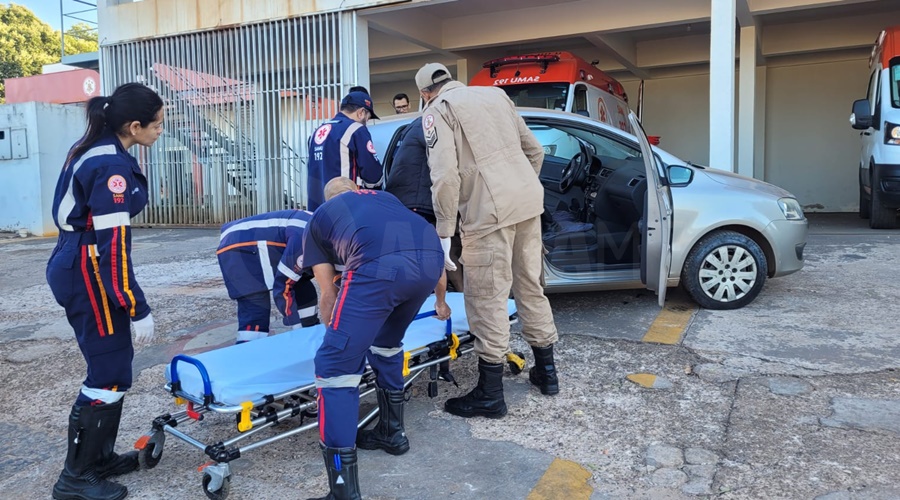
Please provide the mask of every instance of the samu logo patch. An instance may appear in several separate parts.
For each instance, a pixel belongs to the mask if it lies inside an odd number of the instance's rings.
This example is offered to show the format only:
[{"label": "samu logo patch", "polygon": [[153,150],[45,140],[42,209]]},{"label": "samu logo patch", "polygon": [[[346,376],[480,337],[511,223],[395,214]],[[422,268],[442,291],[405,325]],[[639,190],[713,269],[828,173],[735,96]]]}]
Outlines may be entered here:
[{"label": "samu logo patch", "polygon": [[113,175],[108,179],[107,184],[108,188],[111,192],[116,194],[120,194],[124,193],[127,189],[127,185],[125,179],[120,175]]}]

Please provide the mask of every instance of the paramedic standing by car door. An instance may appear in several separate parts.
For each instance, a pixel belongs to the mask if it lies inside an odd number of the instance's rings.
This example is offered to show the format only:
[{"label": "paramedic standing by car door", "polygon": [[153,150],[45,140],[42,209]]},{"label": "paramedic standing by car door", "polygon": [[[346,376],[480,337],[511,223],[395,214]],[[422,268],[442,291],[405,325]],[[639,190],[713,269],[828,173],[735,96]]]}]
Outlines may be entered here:
[{"label": "paramedic standing by car door", "polygon": [[507,413],[502,384],[503,364],[509,349],[509,326],[506,302],[512,289],[522,324],[522,335],[532,347],[536,361],[529,378],[546,396],[558,393],[558,382],[553,356],[553,345],[558,338],[549,303],[541,286],[542,252],[540,216],[543,210],[543,189],[538,177],[543,159],[543,149],[526,125],[503,90],[490,87],[469,87],[452,80],[446,66],[430,62],[419,70],[415,79],[426,106],[423,115],[423,126],[431,171],[433,200],[438,232],[448,261],[450,237],[454,235],[457,213],[461,216],[462,254],[460,260],[464,266],[465,304],[479,359],[479,379],[476,387],[463,397],[450,399],[445,403],[445,411],[462,417],[483,416],[498,419]]},{"label": "paramedic standing by car door", "polygon": [[127,487],[104,479],[138,469],[137,452],[116,455],[114,448],[122,412],[123,396],[132,384],[133,347],[130,330],[133,324],[137,341],[148,342],[153,338],[154,324],[149,305],[135,279],[131,247],[130,219],[142,211],[148,200],[147,181],[135,159],[126,151],[134,145],[151,146],[162,134],[163,102],[153,90],[141,84],[130,83],[118,87],[110,97],[94,97],[87,104],[88,125],[84,136],[71,150],[60,175],[53,201],[52,212],[59,231],[58,242],[49,260],[46,274],[53,296],[65,311],[87,365],[87,374],[68,418],[68,449],[63,470],[52,490],[52,498],[119,500],[127,495]]},{"label": "paramedic standing by car door", "polygon": [[340,110],[332,119],[322,124],[309,139],[308,149],[309,153],[307,187],[307,209],[313,211],[324,202],[324,185],[332,179],[339,176],[349,178],[363,188],[379,190],[383,182],[383,168],[376,155],[376,151],[365,123],[370,119],[377,119],[369,94],[361,91],[351,91],[341,101]]}]

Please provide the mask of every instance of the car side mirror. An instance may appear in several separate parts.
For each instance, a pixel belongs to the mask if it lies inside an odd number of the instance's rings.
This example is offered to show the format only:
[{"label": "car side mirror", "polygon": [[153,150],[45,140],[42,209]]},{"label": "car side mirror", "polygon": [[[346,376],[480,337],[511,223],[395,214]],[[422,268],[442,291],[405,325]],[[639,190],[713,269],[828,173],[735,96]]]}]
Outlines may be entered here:
[{"label": "car side mirror", "polygon": [[668,176],[671,186],[686,186],[692,181],[693,175],[693,170],[684,166],[678,165],[670,165],[668,168]]},{"label": "car side mirror", "polygon": [[850,124],[853,129],[864,130],[873,126],[873,118],[871,112],[869,101],[865,99],[853,101],[852,112],[850,116]]}]

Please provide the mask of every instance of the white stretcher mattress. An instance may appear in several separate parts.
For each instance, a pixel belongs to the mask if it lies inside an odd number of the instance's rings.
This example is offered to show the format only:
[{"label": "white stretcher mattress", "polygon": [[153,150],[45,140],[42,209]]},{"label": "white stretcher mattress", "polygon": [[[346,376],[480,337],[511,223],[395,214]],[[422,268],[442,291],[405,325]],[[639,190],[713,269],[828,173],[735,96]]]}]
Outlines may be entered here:
[{"label": "white stretcher mattress", "polygon": [[[272,336],[203,353],[191,357],[202,363],[208,373],[215,402],[227,405],[238,405],[243,402],[256,400],[264,396],[277,394],[314,383],[314,356],[323,339],[325,331],[324,324],[293,330]],[[408,351],[422,347],[446,337],[446,322],[430,317],[413,321],[403,339],[403,348]],[[182,391],[202,399],[204,394],[203,381],[198,369],[188,363],[181,361],[177,365]],[[462,293],[447,293],[447,301],[452,310],[452,331],[458,335],[469,331]],[[420,312],[432,311],[434,307],[434,295],[430,295],[421,308]],[[508,311],[511,316],[516,312],[515,301],[508,300]],[[171,382],[171,363],[166,370],[166,379]]]}]

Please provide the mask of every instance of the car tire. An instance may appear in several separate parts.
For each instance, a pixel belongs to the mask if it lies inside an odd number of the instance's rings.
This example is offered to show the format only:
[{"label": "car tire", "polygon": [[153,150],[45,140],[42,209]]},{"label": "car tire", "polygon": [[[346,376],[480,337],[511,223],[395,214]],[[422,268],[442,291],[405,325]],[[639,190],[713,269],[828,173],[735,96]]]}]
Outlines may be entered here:
[{"label": "car tire", "polygon": [[859,189],[859,217],[862,219],[869,219],[871,215],[870,207],[871,208],[869,200],[865,196],[865,192],[861,183]]},{"label": "car tire", "polygon": [[869,224],[871,229],[895,229],[897,226],[897,209],[883,207],[881,201],[877,185],[873,180],[871,191],[870,215]]},{"label": "car tire", "polygon": [[[682,286],[695,302],[705,309],[720,310],[738,309],[752,302],[762,289],[768,274],[767,260],[760,246],[752,239],[742,234],[732,231],[723,230],[710,233],[699,240],[689,252],[682,271],[681,282]],[[734,272],[735,264],[739,264],[740,268],[738,273]]]}]

